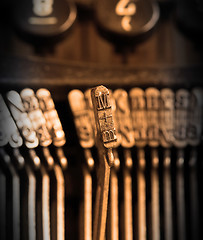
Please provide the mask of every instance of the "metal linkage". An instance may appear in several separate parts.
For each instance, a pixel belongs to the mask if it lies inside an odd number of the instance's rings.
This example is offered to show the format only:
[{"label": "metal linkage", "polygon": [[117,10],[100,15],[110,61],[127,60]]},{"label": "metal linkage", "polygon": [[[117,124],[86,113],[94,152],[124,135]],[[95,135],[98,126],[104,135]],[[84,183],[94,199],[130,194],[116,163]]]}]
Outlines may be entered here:
[{"label": "metal linkage", "polygon": [[[44,117],[46,121],[46,125],[50,135],[51,135],[53,145],[57,148],[55,148],[60,164],[63,169],[66,169],[68,164],[67,158],[65,157],[64,152],[62,148],[66,141],[64,132],[57,112],[55,108],[55,105],[51,96],[50,92],[46,89],[42,88],[36,92],[36,96],[39,102],[39,106],[43,113]],[[57,203],[56,208],[56,229],[57,227],[56,234],[56,239],[65,239],[65,215],[64,217],[65,209],[65,181],[63,173],[59,165],[55,162],[53,168],[55,175],[57,183],[56,200]],[[53,222],[52,226],[55,224]]]},{"label": "metal linkage", "polygon": [[[20,181],[19,176],[14,165],[14,161],[15,159],[18,166],[16,166],[21,168],[24,164],[24,159],[20,153],[19,149],[22,145],[23,141],[14,122],[6,105],[1,94],[0,97],[0,136],[1,134],[0,143],[0,151],[1,159],[5,167],[6,175],[7,175],[6,180],[8,188],[6,190],[6,194],[9,194],[6,198],[6,203],[7,215],[5,220],[7,227],[9,226],[9,231],[6,232],[6,238],[11,239],[20,239]],[[8,154],[5,149],[7,145],[10,149],[8,150],[9,154]],[[12,150],[13,154],[10,152]]]},{"label": "metal linkage", "polygon": [[34,167],[37,168],[39,167],[41,162],[39,158],[36,154],[34,150],[38,145],[39,141],[35,132],[31,121],[25,109],[21,98],[19,94],[15,91],[9,91],[6,96],[7,96],[7,100],[9,108],[13,118],[14,119],[20,133],[23,138],[25,146],[29,149],[29,155],[30,155],[33,162]]},{"label": "metal linkage", "polygon": [[176,99],[175,104],[175,118],[174,141],[174,146],[177,147],[177,154],[176,167],[177,165],[176,174],[176,187],[177,209],[177,229],[178,239],[182,240],[187,238],[186,237],[186,215],[185,192],[184,169],[185,162],[184,149],[188,143],[187,137],[188,121],[188,111],[190,95],[188,91],[184,89],[180,89],[176,92],[175,99]]},{"label": "metal linkage", "polygon": [[[37,222],[36,224],[37,230],[37,238],[41,237],[44,239],[50,239],[50,225],[49,202],[49,178],[45,169],[41,164],[41,160],[37,155],[34,149],[38,146],[39,142],[37,135],[33,127],[33,124],[30,119],[28,113],[27,113],[20,96],[16,91],[9,91],[7,95],[8,104],[13,117],[24,140],[25,145],[28,149],[29,155],[32,161],[33,171],[30,166],[28,162],[26,162],[25,167],[26,172],[29,180],[28,188],[29,188],[28,192],[33,195],[28,196],[28,203],[28,207],[32,207],[31,211],[35,211],[35,207],[36,203],[34,201],[33,205],[29,205],[29,200],[31,200],[31,196],[33,196],[35,201],[37,195],[39,194],[42,202],[41,205],[41,214],[38,208],[38,214],[41,218],[40,223],[42,220],[42,225]],[[36,181],[38,186],[42,186],[36,189]],[[41,180],[36,177],[40,174]],[[35,172],[35,177],[33,172]],[[33,185],[35,182],[35,186]],[[41,189],[40,193],[39,189]]]},{"label": "metal linkage", "polygon": [[5,240],[6,240],[6,225],[5,221],[6,217],[6,175],[3,170],[1,164],[0,166],[0,197],[1,195],[0,202],[0,211],[1,215],[0,222],[0,239]]},{"label": "metal linkage", "polygon": [[190,187],[189,191],[190,197],[190,207],[189,205],[190,212],[190,238],[193,239],[200,239],[200,238],[199,231],[200,233],[199,225],[199,221],[200,217],[199,210],[198,191],[198,181],[197,177],[198,173],[197,168],[198,170],[198,154],[197,147],[201,142],[202,132],[203,128],[202,124],[203,114],[203,89],[199,88],[193,88],[190,94],[190,100],[189,109],[187,137],[188,143],[191,147],[189,162],[189,166],[190,170],[189,173]]},{"label": "metal linkage", "polygon": [[160,143],[163,148],[164,148],[163,165],[163,191],[164,197],[163,195],[164,207],[164,235],[166,240],[172,240],[173,238],[173,230],[172,209],[172,194],[171,171],[171,152],[170,148],[172,147],[174,140],[174,136],[175,104],[175,96],[174,92],[170,89],[169,88],[165,88],[160,91]]},{"label": "metal linkage", "polygon": [[[122,89],[117,89],[113,93],[104,86],[99,86],[84,93],[76,89],[72,90],[68,95],[68,99],[73,115],[76,129],[80,144],[84,151],[85,161],[82,166],[83,174],[84,194],[80,212],[82,216],[80,238],[86,240],[121,239],[132,240],[135,236],[140,240],[146,240],[149,236],[153,240],[160,240],[163,233],[164,240],[172,240],[174,236],[181,240],[188,238],[200,239],[199,218],[200,205],[198,195],[198,167],[199,162],[198,147],[201,142],[203,126],[203,89],[195,88],[190,91],[182,88],[175,93],[169,87],[159,90],[155,88],[148,88],[144,91],[140,88],[134,88],[130,90],[129,95],[130,101],[128,101],[128,93]],[[65,203],[66,185],[63,171],[67,168],[68,162],[63,150],[66,140],[64,132],[50,92],[43,88],[34,93],[33,89],[25,89],[19,94],[15,91],[11,91],[6,94],[7,106],[0,94],[0,175],[1,193],[7,195],[0,202],[1,209],[6,208],[3,214],[7,225],[12,217],[12,231],[2,232],[0,236],[16,239],[27,239],[62,240],[66,238],[65,221]],[[138,160],[136,169],[137,199],[135,224],[133,222],[133,203],[132,176],[133,162],[131,149],[135,144]],[[118,170],[120,170],[120,161],[117,148],[121,145],[124,155],[123,182],[123,215],[119,213],[119,197]],[[99,163],[97,170],[97,187],[94,216],[94,221],[92,225],[93,214],[92,207],[93,190],[92,185],[92,174],[95,164],[92,154],[92,149],[95,145],[98,149]],[[146,174],[146,161],[145,154],[146,144],[151,148],[151,166],[149,180]],[[173,171],[172,167],[173,145],[176,149],[175,189],[172,193],[173,182]],[[163,155],[163,172],[159,175],[160,162],[158,148],[160,144]],[[53,149],[58,157],[59,163],[52,157],[49,148],[52,142],[54,146]],[[23,183],[25,176],[21,177],[21,172],[25,173],[29,183]],[[172,194],[176,197],[175,201],[177,205],[173,209]],[[150,198],[147,199],[148,184],[150,184]],[[42,150],[43,154],[41,160],[36,154]],[[177,226],[173,223],[173,213],[175,213]],[[150,203],[150,215],[147,208],[148,199]],[[159,211],[163,200],[163,214]],[[25,184],[27,188],[21,193],[20,188],[24,188]],[[27,149],[22,148],[23,140]],[[120,223],[123,224],[121,232],[119,228]],[[21,228],[25,225],[25,231],[19,228],[21,223]],[[188,158],[184,153],[190,151]],[[108,194],[109,196],[109,211],[107,211],[108,205]],[[20,199],[27,193],[26,199]],[[149,227],[147,216],[150,216]],[[163,197],[160,198],[160,192],[163,193]],[[10,193],[13,199],[8,199]],[[161,223],[163,215],[163,230]],[[54,188],[53,195],[50,187]],[[136,224],[138,232],[134,230]],[[2,228],[4,222],[0,221]],[[45,157],[46,164],[42,161]],[[120,221],[119,216],[124,217]],[[160,186],[164,187],[160,191]],[[23,210],[24,202],[26,206]],[[186,219],[189,215],[191,219]],[[163,180],[163,184],[159,182]]]},{"label": "metal linkage", "polygon": [[120,162],[119,155],[117,151],[117,149],[119,146],[121,142],[121,137],[119,127],[119,123],[117,120],[116,111],[117,109],[115,100],[113,94],[111,90],[109,90],[111,106],[112,106],[112,115],[114,120],[114,124],[117,131],[117,141],[114,146],[113,150],[114,158],[114,163],[111,169],[110,180],[110,190],[109,199],[110,197],[109,206],[109,212],[108,210],[109,215],[107,217],[108,222],[107,223],[107,239],[114,240],[118,240],[119,238],[119,191],[118,180],[118,176],[117,174],[120,168]]},{"label": "metal linkage", "polygon": [[107,209],[108,199],[109,185],[110,173],[110,169],[114,162],[114,158],[112,150],[115,146],[117,140],[116,135],[116,130],[114,126],[111,103],[108,89],[103,86],[99,86],[92,89],[91,94],[95,118],[97,132],[97,136],[96,143],[98,149],[99,155],[99,166],[97,174],[98,179],[97,184],[97,190],[96,197],[95,210],[93,236],[93,240],[104,240],[105,236],[106,223]]},{"label": "metal linkage", "polygon": [[6,184],[5,195],[1,196],[3,199],[5,196],[5,201],[6,201],[4,206],[5,216],[2,216],[3,226],[4,224],[5,230],[5,239],[15,239],[19,240],[20,238],[20,181],[19,176],[12,162],[13,162],[12,156],[11,156],[6,152],[4,148],[0,148],[0,160],[3,161],[3,165],[5,165],[5,169],[3,166],[2,170],[4,173],[6,177],[5,178]]},{"label": "metal linkage", "polygon": [[[33,130],[38,138],[39,144],[42,148],[44,157],[48,166],[48,169],[52,169],[54,162],[53,158],[50,153],[48,147],[52,143],[51,137],[46,126],[46,121],[41,110],[40,111],[39,103],[37,99],[33,90],[28,88],[22,90],[20,94],[25,111],[32,124]],[[41,214],[38,210],[38,218],[43,224],[37,223],[38,233],[38,237],[49,240],[51,237],[50,218],[51,220],[50,213],[50,202],[49,204],[50,196],[50,178],[48,172],[46,168],[42,163],[40,159],[37,155],[34,149],[30,149],[29,151],[31,159],[32,159],[35,165],[35,171],[37,177],[36,180],[39,184],[40,187],[36,188],[36,194],[38,195],[41,202]],[[36,168],[37,164],[39,168]]]},{"label": "metal linkage", "polygon": [[13,120],[7,107],[1,94],[0,96],[0,100],[1,126],[1,137],[0,146],[5,146],[8,144],[13,148],[18,148],[22,146],[23,141],[19,133],[15,123]]},{"label": "metal linkage", "polygon": [[130,103],[132,119],[132,124],[134,133],[135,145],[137,148],[138,167],[137,176],[137,184],[138,208],[137,206],[138,217],[137,221],[138,227],[138,239],[142,240],[146,240],[147,238],[147,233],[146,210],[146,177],[145,179],[146,164],[144,148],[146,146],[147,142],[147,116],[146,105],[145,94],[143,90],[139,88],[132,88],[129,93],[130,99]]},{"label": "metal linkage", "polygon": [[56,111],[54,102],[49,91],[48,90],[43,88],[44,89],[39,89],[36,93],[36,95],[39,101],[39,105],[43,113],[46,120],[47,127],[52,138],[53,144],[56,148],[56,152],[59,159],[61,165],[64,169],[67,167],[68,163],[67,159],[64,154],[62,147],[66,142],[65,134],[62,127],[57,111]]},{"label": "metal linkage", "polygon": [[[24,202],[22,202],[21,207],[25,203],[28,209],[28,217],[31,221],[28,221],[29,237],[36,238],[43,237],[43,239],[50,239],[49,207],[47,209],[48,204],[46,200],[48,197],[46,189],[49,189],[49,180],[45,170],[41,165],[41,159],[36,155],[35,148],[39,145],[39,141],[33,128],[33,126],[24,107],[22,100],[19,94],[15,91],[9,91],[6,96],[9,108],[21,135],[23,137],[24,143],[28,150],[29,156],[31,159],[31,165],[28,158],[25,159],[25,163],[23,171],[20,176],[21,186],[27,187],[28,189],[23,191],[21,197]],[[26,222],[26,216],[22,207],[21,214],[23,217],[24,225]],[[42,199],[42,203],[37,203],[35,198],[39,199],[38,196],[39,194]],[[38,221],[38,215],[42,221],[42,226]],[[33,233],[33,225],[36,229],[36,233]],[[25,184],[27,181],[28,178],[28,184]],[[39,212],[39,205],[41,210]],[[24,237],[27,238],[27,236]]]},{"label": "metal linkage", "polygon": [[50,93],[47,89],[44,88],[40,89],[36,92],[36,96],[38,99],[40,108],[42,111],[44,115],[46,121],[46,125],[49,132],[52,138],[52,142],[55,147],[56,153],[60,163],[61,167],[58,165],[56,161],[55,161],[53,169],[54,171],[57,183],[57,190],[56,194],[57,208],[56,212],[57,216],[57,234],[56,239],[65,239],[65,214],[64,216],[65,210],[65,180],[64,175],[62,171],[63,168],[63,170],[67,169],[68,163],[67,157],[66,159],[62,146],[63,147],[66,142],[65,134],[62,127],[58,114],[55,108],[55,105]]},{"label": "metal linkage", "polygon": [[[59,159],[61,165],[64,170],[67,166],[67,160],[61,147],[65,144],[66,140],[64,131],[63,131],[61,123],[52,98],[50,92],[46,89],[40,89],[36,92],[36,96],[39,102],[39,107],[43,114],[42,115],[45,120],[45,124],[51,137],[52,143],[58,148],[57,155]],[[51,219],[51,228],[52,233],[51,235],[52,239],[56,239],[61,240],[65,239],[65,214],[64,216],[65,210],[65,181],[64,176],[62,170],[57,161],[52,158],[54,162],[53,165],[54,178],[56,179],[56,191],[54,197],[54,201],[56,201],[56,216],[55,213],[55,205],[51,203],[51,212],[57,217],[54,221]],[[44,152],[48,155],[50,154],[47,147]],[[52,229],[57,229],[55,230]]]},{"label": "metal linkage", "polygon": [[47,147],[52,143],[51,135],[50,135],[47,127],[45,118],[40,108],[39,103],[37,99],[33,90],[28,88],[22,90],[20,94],[25,110],[27,113],[32,123],[34,131],[35,131],[39,141],[39,145],[42,146],[43,152],[45,157],[47,161],[47,163],[50,168],[53,167],[54,161]]},{"label": "metal linkage", "polygon": [[[84,191],[84,203],[82,217],[81,230],[82,234],[81,235],[81,239],[88,240],[92,240],[92,177],[91,172],[94,167],[94,160],[91,153],[91,149],[95,143],[94,138],[94,134],[92,120],[93,122],[92,116],[91,99],[90,91],[86,91],[85,95],[79,90],[75,89],[68,94],[68,98],[69,102],[74,118],[75,125],[76,127],[77,133],[81,147],[84,149],[84,153],[86,162],[83,166]],[[87,103],[85,101],[85,97],[86,95]]]},{"label": "metal linkage", "polygon": [[119,127],[119,132],[121,136],[121,146],[123,147],[124,155],[124,167],[123,171],[124,191],[124,239],[128,240],[132,240],[133,238],[133,218],[132,213],[133,215],[132,196],[132,180],[131,171],[133,166],[133,162],[131,154],[130,148],[134,146],[134,135],[132,126],[132,122],[128,100],[128,95],[126,91],[122,89],[118,89],[116,90],[115,90],[113,95],[115,99],[116,103],[116,109],[117,107],[116,115]]},{"label": "metal linkage", "polygon": [[147,110],[147,123],[148,127],[147,130],[148,140],[148,144],[151,148],[152,167],[151,172],[151,192],[152,220],[151,225],[152,223],[152,240],[159,240],[160,238],[160,208],[159,191],[160,193],[159,186],[159,171],[158,173],[159,165],[159,155],[157,147],[159,146],[160,137],[159,134],[159,101],[160,93],[158,89],[154,88],[147,88],[145,92],[146,96]]}]

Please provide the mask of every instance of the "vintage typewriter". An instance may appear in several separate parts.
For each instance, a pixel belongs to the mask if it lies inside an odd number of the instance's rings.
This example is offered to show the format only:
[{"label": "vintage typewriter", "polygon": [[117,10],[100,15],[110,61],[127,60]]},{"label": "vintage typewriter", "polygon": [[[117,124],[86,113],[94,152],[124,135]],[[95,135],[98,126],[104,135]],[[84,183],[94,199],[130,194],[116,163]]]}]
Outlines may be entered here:
[{"label": "vintage typewriter", "polygon": [[0,60],[0,200],[0,239],[59,240],[67,239],[102,240],[163,240],[203,240],[202,219],[203,210],[202,206],[203,134],[203,54],[202,43],[203,21],[203,3],[199,0],[74,0],[31,0],[9,1],[3,0],[0,4]]}]

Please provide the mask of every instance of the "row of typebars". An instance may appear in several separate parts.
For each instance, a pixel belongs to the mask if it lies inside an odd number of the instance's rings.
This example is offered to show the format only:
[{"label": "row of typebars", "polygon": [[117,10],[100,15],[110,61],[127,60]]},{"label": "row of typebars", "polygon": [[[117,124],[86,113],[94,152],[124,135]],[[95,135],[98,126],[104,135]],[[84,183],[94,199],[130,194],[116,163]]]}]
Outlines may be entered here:
[{"label": "row of typebars", "polygon": [[[125,239],[130,240],[134,239],[143,240],[150,239],[155,240],[164,239],[169,240],[202,239],[202,231],[200,227],[201,219],[200,189],[201,185],[202,154],[201,145],[203,116],[203,92],[201,88],[195,88],[189,91],[185,89],[180,89],[175,92],[168,88],[159,90],[155,88],[148,88],[144,90],[140,88],[133,88],[128,92],[120,88],[110,92],[113,114],[117,135],[117,146],[113,150],[115,158],[114,165],[111,170],[106,236],[107,240]],[[65,176],[68,165],[68,152],[64,152],[66,143],[66,137],[52,98],[50,92],[46,89],[39,89],[36,93],[31,89],[26,88],[19,93],[15,91],[10,91],[0,96],[0,171],[1,175],[0,200],[1,205],[0,230],[0,239],[28,239],[32,240],[39,239],[70,239],[66,222],[69,217],[66,208],[66,187]],[[94,190],[93,172],[98,170],[95,163],[98,159],[93,159],[91,151],[95,144],[95,123],[89,89],[85,92],[75,89],[68,93],[68,101],[72,114],[79,142],[84,152],[84,163],[82,187],[83,191],[81,202],[83,207],[79,211],[80,221],[76,222],[78,231],[76,235],[79,239],[91,240],[94,227],[92,221],[94,213]],[[20,176],[23,170],[27,177],[28,187],[24,188],[24,178]],[[51,145],[55,152],[54,157],[50,150]],[[102,98],[100,104],[106,104]],[[37,155],[40,150],[43,155]],[[55,176],[55,182],[51,179]],[[51,191],[55,187],[56,191]],[[68,184],[74,185],[74,182]]]}]

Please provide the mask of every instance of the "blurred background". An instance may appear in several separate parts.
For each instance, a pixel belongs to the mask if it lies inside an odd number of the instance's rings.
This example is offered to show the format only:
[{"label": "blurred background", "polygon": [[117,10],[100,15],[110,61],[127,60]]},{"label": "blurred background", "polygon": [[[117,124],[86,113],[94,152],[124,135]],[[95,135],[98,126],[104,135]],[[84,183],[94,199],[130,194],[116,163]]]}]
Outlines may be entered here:
[{"label": "blurred background", "polygon": [[[47,88],[51,93],[57,109],[66,137],[66,144],[62,147],[68,160],[68,168],[64,170],[59,163],[63,173],[63,179],[65,183],[65,239],[83,239],[80,220],[84,197],[83,193],[84,181],[83,174],[85,162],[84,149],[80,146],[71,108],[66,95],[72,90],[77,88],[83,91],[91,87],[102,84],[114,90],[121,87],[128,92],[135,87],[140,87],[144,91],[150,87],[154,87],[159,91],[166,87],[171,89],[174,93],[183,88],[191,93],[194,87],[203,88],[203,2],[198,0],[70,0],[0,0],[0,92],[5,99],[6,93],[11,90],[15,90],[19,92],[28,87],[35,91],[41,88]],[[162,146],[157,147],[159,158],[158,165],[153,166],[153,147],[147,145],[144,149],[144,172],[140,163],[139,149],[137,145],[131,149],[133,161],[133,166],[129,173],[132,178],[133,239],[144,240],[198,240],[202,239],[202,171],[203,167],[202,160],[202,132],[195,150],[187,143],[179,153],[179,147],[173,145],[170,149],[172,161],[167,166],[166,148]],[[12,163],[21,184],[21,203],[21,227],[21,236],[16,237],[10,230],[11,215],[13,210],[10,201],[4,213],[6,217],[6,234],[12,239],[28,239],[29,231],[26,219],[27,209],[22,210],[25,204],[29,205],[27,194],[29,188],[27,168],[19,169]],[[125,229],[123,225],[123,212],[124,192],[123,169],[125,169],[123,148],[119,146],[118,151],[121,162],[121,168],[117,173],[119,194],[119,229],[120,239],[133,240],[125,237]],[[56,198],[57,180],[53,173],[48,176],[53,180],[50,186],[52,197],[50,201],[53,208],[51,227],[51,239],[63,240],[56,237]],[[139,196],[146,196],[142,214],[146,217],[146,225],[144,237],[140,237],[138,216],[139,206]],[[0,166],[1,177],[6,176],[7,185],[4,190],[5,199],[15,199],[11,197],[13,193],[8,190],[11,185],[12,173],[6,164]],[[152,195],[155,196],[155,204],[159,209],[156,228],[153,228],[152,210]],[[90,174],[93,180],[93,206],[95,201],[96,189],[96,167]],[[38,218],[37,233],[38,239],[43,239],[41,222]],[[13,158],[13,147],[3,146],[4,150]],[[37,180],[42,178],[40,170],[36,170],[31,167]],[[28,156],[28,149],[24,146],[19,149],[23,156]],[[97,168],[97,150],[93,146],[92,152]],[[139,190],[137,179],[141,179],[141,190]],[[152,177],[155,184],[155,191],[151,187]],[[52,155],[55,150],[54,146],[49,146]],[[40,210],[41,199],[37,201]],[[38,146],[37,153],[43,149]],[[181,109],[185,115],[187,109]],[[0,206],[6,206],[6,201]],[[41,193],[39,188],[39,199]]]}]

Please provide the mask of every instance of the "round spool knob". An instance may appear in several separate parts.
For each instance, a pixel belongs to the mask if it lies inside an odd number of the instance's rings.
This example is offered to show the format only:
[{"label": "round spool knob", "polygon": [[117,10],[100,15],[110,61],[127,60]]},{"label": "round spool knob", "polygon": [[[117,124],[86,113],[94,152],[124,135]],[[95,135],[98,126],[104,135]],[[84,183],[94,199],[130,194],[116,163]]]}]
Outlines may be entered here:
[{"label": "round spool knob", "polygon": [[118,41],[118,38],[125,41],[131,39],[135,40],[141,38],[152,30],[156,24],[159,18],[159,9],[158,4],[149,0],[110,0],[112,1],[106,0],[98,0],[96,4],[96,18],[99,28],[106,33],[110,34],[113,39],[114,40]]},{"label": "round spool knob", "polygon": [[32,37],[43,38],[47,39],[48,38],[56,37],[66,32],[73,24],[76,18],[77,13],[75,4],[72,2],[64,0],[20,0],[19,2],[18,0],[14,9],[14,18],[17,29],[21,31],[25,35]]}]

